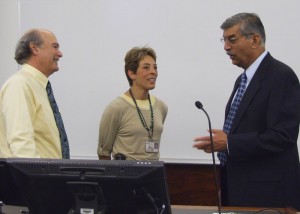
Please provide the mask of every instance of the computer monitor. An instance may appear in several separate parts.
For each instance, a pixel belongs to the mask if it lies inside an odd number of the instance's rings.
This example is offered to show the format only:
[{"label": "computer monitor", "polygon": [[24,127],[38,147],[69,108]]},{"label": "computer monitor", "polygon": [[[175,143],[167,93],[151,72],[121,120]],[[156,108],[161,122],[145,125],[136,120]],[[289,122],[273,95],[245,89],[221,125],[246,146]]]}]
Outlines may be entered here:
[{"label": "computer monitor", "polygon": [[30,159],[8,159],[7,163],[17,185],[23,194],[28,208],[31,214],[89,214],[171,214],[171,209],[166,179],[165,167],[163,162],[157,161],[135,161],[113,160],[84,160]]},{"label": "computer monitor", "polygon": [[17,187],[14,182],[9,170],[5,159],[0,158],[0,200],[3,204],[8,205],[24,206],[25,204],[25,202],[22,195]]}]

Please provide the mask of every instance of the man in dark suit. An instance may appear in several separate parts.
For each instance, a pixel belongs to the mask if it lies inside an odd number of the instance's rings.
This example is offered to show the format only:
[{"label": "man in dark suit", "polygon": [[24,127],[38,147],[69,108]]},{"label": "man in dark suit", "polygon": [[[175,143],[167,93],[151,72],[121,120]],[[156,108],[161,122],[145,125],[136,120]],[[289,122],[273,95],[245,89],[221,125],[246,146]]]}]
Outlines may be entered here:
[{"label": "man in dark suit", "polygon": [[[239,13],[227,19],[221,26],[224,35],[221,40],[224,44],[224,49],[234,65],[243,68],[244,72],[236,81],[225,111],[225,121],[223,130],[212,129],[213,136],[214,150],[218,152],[218,156],[220,160],[221,190],[221,197],[222,205],[232,206],[279,207],[291,206],[300,209],[300,194],[299,158],[297,144],[300,116],[300,87],[298,78],[292,69],[285,64],[273,58],[265,48],[266,37],[263,24],[258,16],[252,13]],[[209,136],[202,136],[194,139],[195,143],[193,146],[206,152],[212,152]],[[245,83],[241,80],[244,75]]]}]

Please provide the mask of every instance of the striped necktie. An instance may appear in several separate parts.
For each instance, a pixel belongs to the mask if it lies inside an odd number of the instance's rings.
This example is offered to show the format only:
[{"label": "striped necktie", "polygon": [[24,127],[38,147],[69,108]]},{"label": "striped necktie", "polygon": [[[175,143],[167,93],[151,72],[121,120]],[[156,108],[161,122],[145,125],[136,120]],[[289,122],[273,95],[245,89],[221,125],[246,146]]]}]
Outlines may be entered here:
[{"label": "striped necktie", "polygon": [[64,124],[56,102],[54,97],[51,85],[49,81],[48,82],[46,89],[51,107],[53,111],[54,117],[59,131],[61,144],[62,152],[62,156],[64,159],[68,159],[70,158],[69,145],[67,135],[65,131]]},{"label": "striped necktie", "polygon": [[[225,121],[223,129],[226,134],[228,134],[231,128],[231,126],[235,117],[241,100],[243,96],[246,89],[247,79],[247,77],[245,71],[242,75],[241,81],[235,97],[231,105],[229,112]],[[224,166],[226,163],[228,154],[227,151],[221,151],[223,152],[218,152],[218,154],[217,155],[220,161],[221,166]]]}]

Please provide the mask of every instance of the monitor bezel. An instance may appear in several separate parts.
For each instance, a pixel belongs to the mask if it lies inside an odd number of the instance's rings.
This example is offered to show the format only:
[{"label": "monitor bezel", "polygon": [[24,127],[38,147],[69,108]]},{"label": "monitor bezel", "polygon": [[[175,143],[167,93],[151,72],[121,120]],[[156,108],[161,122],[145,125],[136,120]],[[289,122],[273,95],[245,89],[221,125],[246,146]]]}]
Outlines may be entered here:
[{"label": "monitor bezel", "polygon": [[[96,182],[100,187],[97,192],[102,192],[101,198],[108,197],[110,202],[107,202],[106,208],[107,212],[113,209],[118,210],[114,205],[114,209],[111,201],[116,200],[117,206],[122,207],[132,213],[139,210],[138,206],[142,203],[148,209],[153,209],[153,213],[162,213],[167,214],[171,213],[171,208],[169,196],[164,162],[160,161],[135,161],[113,160],[93,160],[71,159],[23,159],[17,158],[8,160],[8,165],[11,171],[14,180],[23,194],[29,209],[32,213],[39,213],[45,206],[49,210],[57,208],[55,207],[50,207],[50,199],[59,207],[61,204],[55,203],[57,198],[64,194],[65,204],[72,205],[71,212],[78,211],[78,203],[76,191],[76,186],[66,188],[66,182]],[[47,185],[51,186],[58,184],[57,188],[53,187],[52,190],[57,194],[50,194]],[[107,191],[110,187],[112,192],[117,192],[118,196],[114,197]],[[137,196],[143,198],[138,205],[132,202],[132,200],[137,201]],[[100,202],[96,209],[106,207]],[[156,200],[152,195],[163,197]],[[61,193],[61,188],[69,192],[67,193]],[[83,190],[90,189],[91,186],[85,186]],[[98,203],[100,194],[96,194]],[[153,208],[150,208],[150,202],[154,204]],[[47,194],[53,197],[47,199]],[[127,203],[119,202],[122,200],[127,201]],[[135,195],[132,194],[134,188]]]}]

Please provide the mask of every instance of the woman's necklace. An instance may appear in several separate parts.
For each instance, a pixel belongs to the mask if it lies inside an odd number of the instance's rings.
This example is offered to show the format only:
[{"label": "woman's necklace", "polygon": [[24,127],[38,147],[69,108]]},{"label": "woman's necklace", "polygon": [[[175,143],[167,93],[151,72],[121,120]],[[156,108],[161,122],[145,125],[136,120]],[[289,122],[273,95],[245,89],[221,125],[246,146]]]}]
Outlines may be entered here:
[{"label": "woman's necklace", "polygon": [[147,130],[149,139],[152,139],[153,135],[154,125],[154,117],[153,110],[150,97],[149,92],[148,95],[148,99],[150,107],[151,117],[151,121],[150,128],[148,127],[144,117],[140,109],[137,104],[136,100],[133,95],[130,87],[129,92],[130,94],[133,100],[133,101],[135,104],[139,117],[144,128]]}]

